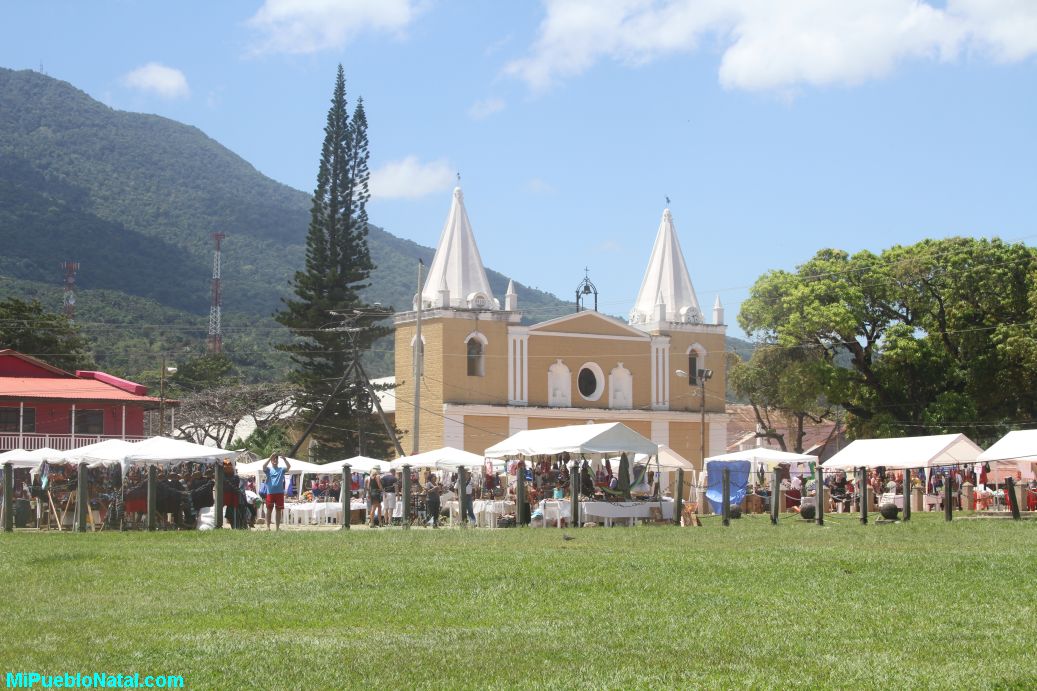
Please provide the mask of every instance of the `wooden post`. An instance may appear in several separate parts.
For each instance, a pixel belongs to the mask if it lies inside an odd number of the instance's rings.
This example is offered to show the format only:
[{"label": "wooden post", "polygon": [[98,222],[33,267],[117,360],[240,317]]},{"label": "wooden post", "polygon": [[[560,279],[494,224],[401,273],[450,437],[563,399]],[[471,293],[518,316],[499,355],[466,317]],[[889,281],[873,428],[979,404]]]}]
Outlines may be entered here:
[{"label": "wooden post", "polygon": [[525,525],[524,520],[525,513],[524,508],[526,501],[525,470],[524,462],[519,462],[516,471],[516,526],[520,526]]},{"label": "wooden post", "polygon": [[819,463],[815,468],[815,502],[816,506],[815,515],[815,521],[818,526],[824,526],[825,490],[825,486],[823,480],[823,470]]},{"label": "wooden post", "polygon": [[722,523],[725,527],[730,525],[730,468],[724,467],[722,477]]},{"label": "wooden post", "polygon": [[87,528],[87,518],[89,510],[88,477],[88,470],[86,462],[82,461],[78,464],[77,478],[76,511],[76,528],[78,532],[86,532]]},{"label": "wooden post", "polygon": [[903,513],[903,521],[906,522],[910,521],[911,515],[911,508],[910,504],[911,494],[911,488],[912,472],[910,468],[904,469],[903,484],[903,496],[904,500]]},{"label": "wooden post", "polygon": [[155,531],[157,527],[157,468],[154,464],[147,466],[147,509],[148,513],[146,523],[147,531]]},{"label": "wooden post", "polygon": [[409,529],[411,520],[410,504],[411,494],[411,465],[405,464],[401,467],[403,474],[402,482],[403,496],[403,514],[402,523],[404,529]]},{"label": "wooden post", "polygon": [[467,486],[467,471],[465,466],[458,467],[458,481],[457,485],[458,493],[458,503],[461,523],[463,527],[468,524],[467,511],[467,494],[466,490]]},{"label": "wooden post", "polygon": [[578,461],[573,459],[570,474],[571,511],[570,520],[570,526],[574,528],[579,526],[579,503],[580,471]]},{"label": "wooden post", "polygon": [[949,471],[945,474],[944,485],[944,505],[945,521],[950,522],[953,518],[953,505],[951,500],[952,494],[951,489],[952,481],[950,472]]},{"label": "wooden post", "polygon": [[1021,518],[1019,501],[1016,491],[1015,480],[1011,477],[1005,478],[1005,483],[1007,487],[1006,493],[1006,497],[1010,503],[1011,514],[1014,520],[1020,520]]},{"label": "wooden post", "polygon": [[[224,474],[222,461],[217,461],[215,466],[214,475],[214,490],[215,494],[214,513],[214,527],[217,529],[222,529],[224,520],[223,516],[224,512]],[[269,526],[271,518],[272,509],[267,509],[267,521]]]},{"label": "wooden post", "polygon": [[682,510],[684,487],[684,468],[677,468],[676,489],[674,493],[674,509],[673,520],[677,525],[681,525],[682,515]]},{"label": "wooden post", "polygon": [[351,522],[351,512],[350,508],[351,502],[351,467],[348,463],[342,466],[342,478],[340,496],[343,514],[343,521],[340,530],[349,530]]},{"label": "wooden post", "polygon": [[771,491],[770,518],[772,525],[778,525],[779,503],[781,499],[781,493],[779,475],[779,471],[775,468],[772,472],[771,481]]},{"label": "wooden post", "polygon": [[868,496],[867,473],[867,468],[861,467],[858,472],[859,473],[858,490],[858,497],[860,505],[860,521],[862,525],[868,524]]},{"label": "wooden post", "polygon": [[4,532],[13,532],[14,527],[13,484],[13,465],[10,461],[3,464],[3,528]]}]

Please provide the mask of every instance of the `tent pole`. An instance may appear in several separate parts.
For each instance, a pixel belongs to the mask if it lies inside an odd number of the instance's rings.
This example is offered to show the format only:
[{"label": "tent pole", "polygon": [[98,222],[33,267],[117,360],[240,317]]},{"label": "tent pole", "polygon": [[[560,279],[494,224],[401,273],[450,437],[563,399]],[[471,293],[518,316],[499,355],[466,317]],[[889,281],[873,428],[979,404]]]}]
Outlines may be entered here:
[{"label": "tent pole", "polygon": [[903,522],[909,522],[911,518],[911,508],[910,504],[911,492],[911,486],[912,472],[910,468],[905,468],[903,478],[903,495],[904,499],[903,514]]},{"label": "tent pole", "polygon": [[77,479],[77,491],[76,500],[77,504],[76,513],[77,532],[86,532],[87,528],[87,512],[89,511],[87,462],[82,461],[78,464]]},{"label": "tent pole", "polygon": [[580,470],[578,461],[573,458],[571,467],[570,476],[571,506],[570,524],[572,528],[579,527],[579,495],[580,479],[579,474]]},{"label": "tent pole", "polygon": [[770,520],[772,525],[778,525],[779,503],[781,496],[779,473],[777,466],[772,470],[771,485]]},{"label": "tent pole", "polygon": [[951,473],[949,470],[945,472],[944,487],[944,503],[945,521],[950,522],[953,518],[953,506],[951,502],[951,488],[952,480]]},{"label": "tent pole", "polygon": [[524,507],[526,499],[525,472],[524,461],[519,461],[516,467],[516,526],[520,527],[525,525],[524,518],[525,514]]},{"label": "tent pole", "polygon": [[1014,520],[1021,520],[1020,507],[1016,492],[1015,479],[1009,476],[1005,478],[1005,483],[1007,487],[1006,497],[1010,503],[1011,515]]},{"label": "tent pole", "polygon": [[410,509],[411,489],[411,466],[408,464],[403,464],[401,469],[403,474],[402,481],[403,506],[402,509],[402,527],[409,530],[411,521]]},{"label": "tent pole", "polygon": [[677,468],[676,490],[674,493],[674,507],[673,520],[676,525],[681,525],[682,519],[682,509],[684,485],[684,468]]},{"label": "tent pole", "polygon": [[340,530],[350,530],[351,516],[350,510],[351,502],[351,467],[349,463],[342,466],[342,476],[340,498],[343,514],[343,521]]},{"label": "tent pole", "polygon": [[14,527],[13,516],[13,464],[9,461],[4,463],[3,468],[3,528],[4,532],[13,532]]},{"label": "tent pole", "polygon": [[730,526],[730,468],[724,467],[722,477],[722,523],[725,527]]},{"label": "tent pole", "polygon": [[868,498],[867,475],[867,469],[861,466],[858,470],[859,481],[858,484],[858,496],[860,507],[860,521],[862,525],[867,525],[868,521]]},{"label": "tent pole", "polygon": [[825,488],[823,478],[823,470],[819,463],[815,467],[815,482],[816,486],[815,493],[815,502],[816,504],[815,519],[817,526],[824,526]]},{"label": "tent pole", "polygon": [[[214,477],[214,490],[215,494],[214,511],[214,526],[217,530],[223,527],[224,497],[224,474],[222,461],[215,464]],[[267,518],[268,524],[270,519],[270,512],[269,509]]]},{"label": "tent pole", "polygon": [[148,513],[146,522],[147,530],[152,531],[156,530],[157,526],[156,516],[157,508],[157,467],[154,465],[147,465],[147,509]]},{"label": "tent pole", "polygon": [[458,466],[458,480],[457,484],[459,513],[462,526],[466,526],[468,522],[467,515],[467,494],[466,490],[467,486],[467,470],[465,466]]}]

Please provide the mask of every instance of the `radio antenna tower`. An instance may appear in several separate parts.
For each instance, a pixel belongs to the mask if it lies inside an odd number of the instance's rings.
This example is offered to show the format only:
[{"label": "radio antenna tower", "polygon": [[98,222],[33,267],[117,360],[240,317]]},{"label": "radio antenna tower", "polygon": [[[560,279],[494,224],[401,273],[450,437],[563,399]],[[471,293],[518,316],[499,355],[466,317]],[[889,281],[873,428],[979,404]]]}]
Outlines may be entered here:
[{"label": "radio antenna tower", "polygon": [[221,242],[225,237],[224,233],[217,232],[212,234],[215,248],[214,255],[211,294],[211,306],[209,322],[208,339],[209,350],[211,354],[218,354],[222,351],[221,303],[222,299],[221,290]]},{"label": "radio antenna tower", "polygon": [[61,264],[65,276],[64,281],[64,294],[63,298],[64,314],[70,323],[75,323],[75,318],[76,288],[75,283],[76,275],[80,266],[78,262],[66,261]]}]

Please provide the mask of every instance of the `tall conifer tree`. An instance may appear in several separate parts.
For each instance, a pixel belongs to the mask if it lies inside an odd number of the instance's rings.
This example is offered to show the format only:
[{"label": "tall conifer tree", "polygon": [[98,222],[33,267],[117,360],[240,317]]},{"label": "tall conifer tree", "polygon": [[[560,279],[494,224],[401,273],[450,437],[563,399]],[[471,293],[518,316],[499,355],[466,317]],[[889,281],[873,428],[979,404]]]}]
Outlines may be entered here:
[{"label": "tall conifer tree", "polygon": [[327,410],[312,434],[319,443],[315,454],[322,460],[339,459],[360,453],[360,432],[364,435],[364,452],[370,456],[385,450],[386,441],[382,425],[362,407],[358,411],[355,389],[347,385],[332,399],[331,394],[353,357],[353,338],[360,353],[368,351],[373,340],[389,331],[369,317],[356,317],[351,326],[361,327],[359,332],[328,331],[342,322],[332,311],[351,315],[371,309],[360,297],[374,268],[367,243],[368,151],[366,115],[360,98],[351,119],[347,107],[344,71],[340,64],[326,124],[316,187],[313,196],[304,271],[296,272],[293,280],[294,298],[285,300],[285,308],[276,315],[277,320],[292,330],[297,339],[283,348],[290,352],[295,366],[293,377],[302,391],[300,403],[305,423],[326,406]]}]

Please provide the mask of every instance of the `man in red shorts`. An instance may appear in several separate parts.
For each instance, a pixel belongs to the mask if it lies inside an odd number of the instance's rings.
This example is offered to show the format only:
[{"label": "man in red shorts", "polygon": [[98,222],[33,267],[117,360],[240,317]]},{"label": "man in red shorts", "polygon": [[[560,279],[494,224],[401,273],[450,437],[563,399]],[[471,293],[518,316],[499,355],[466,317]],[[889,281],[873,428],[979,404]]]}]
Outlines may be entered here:
[{"label": "man in red shorts", "polygon": [[[270,530],[270,518],[273,513],[275,517],[276,530],[279,530],[284,506],[285,482],[285,474],[290,471],[290,464],[287,458],[281,457],[274,453],[264,464],[262,468],[265,477],[267,489],[266,499],[267,517],[267,529]],[[279,465],[280,460],[285,461],[283,466]]]}]

